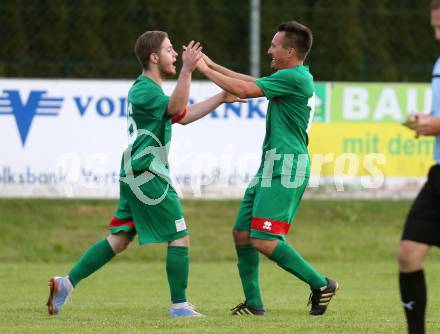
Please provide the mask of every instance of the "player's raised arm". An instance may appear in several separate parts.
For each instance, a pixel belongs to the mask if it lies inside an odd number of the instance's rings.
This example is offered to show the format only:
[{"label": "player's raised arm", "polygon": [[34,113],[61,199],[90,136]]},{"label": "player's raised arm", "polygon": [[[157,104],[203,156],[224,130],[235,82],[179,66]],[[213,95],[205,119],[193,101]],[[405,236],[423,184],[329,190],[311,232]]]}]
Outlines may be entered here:
[{"label": "player's raised arm", "polygon": [[230,77],[231,78],[239,79],[245,81],[253,82],[257,79],[255,77],[248,75],[236,72],[216,63],[209,58],[206,54],[207,53],[203,53],[203,59],[208,66],[209,67],[214,70],[221,73],[226,76]]},{"label": "player's raised arm", "polygon": [[201,59],[197,64],[197,69],[202,73],[210,80],[212,81],[224,90],[229,92],[234,95],[240,98],[260,97],[264,95],[263,91],[257,85],[254,81],[248,81],[228,76],[209,67],[204,59]]},{"label": "player's raised arm", "polygon": [[239,98],[225,91],[223,91],[201,102],[194,104],[190,105],[187,109],[187,113],[182,119],[176,122],[185,125],[191,123],[205,116],[214,110],[223,103],[228,103],[239,102],[246,103],[247,101]]},{"label": "player's raised arm", "polygon": [[182,57],[183,65],[178,78],[176,86],[170,98],[167,110],[167,115],[171,117],[181,114],[185,109],[188,103],[189,97],[190,85],[192,76],[192,72],[195,70],[197,63],[201,58],[202,56],[200,43],[192,41],[183,49]]}]

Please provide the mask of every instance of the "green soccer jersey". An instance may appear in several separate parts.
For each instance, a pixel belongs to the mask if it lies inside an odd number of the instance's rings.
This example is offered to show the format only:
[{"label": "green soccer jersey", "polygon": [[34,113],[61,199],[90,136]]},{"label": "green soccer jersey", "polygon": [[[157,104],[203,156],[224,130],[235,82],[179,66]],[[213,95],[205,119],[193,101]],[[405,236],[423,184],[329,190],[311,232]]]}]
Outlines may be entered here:
[{"label": "green soccer jersey", "polygon": [[129,146],[124,152],[121,165],[120,177],[133,174],[136,175],[148,170],[169,180],[168,157],[168,150],[171,137],[171,120],[166,113],[170,98],[165,95],[161,87],[156,82],[141,74],[136,80],[130,90],[128,96],[128,125]]},{"label": "green soccer jersey", "polygon": [[[266,118],[266,132],[263,144],[263,152],[261,165],[257,173],[257,177],[267,177],[281,175],[291,175],[310,176],[310,165],[307,148],[308,142],[308,136],[307,132],[313,116],[312,108],[314,104],[314,89],[313,78],[307,66],[297,66],[291,68],[279,70],[271,75],[256,80],[256,84],[260,87],[269,102]],[[272,154],[272,158],[267,157]],[[271,164],[273,160],[273,170]]]}]

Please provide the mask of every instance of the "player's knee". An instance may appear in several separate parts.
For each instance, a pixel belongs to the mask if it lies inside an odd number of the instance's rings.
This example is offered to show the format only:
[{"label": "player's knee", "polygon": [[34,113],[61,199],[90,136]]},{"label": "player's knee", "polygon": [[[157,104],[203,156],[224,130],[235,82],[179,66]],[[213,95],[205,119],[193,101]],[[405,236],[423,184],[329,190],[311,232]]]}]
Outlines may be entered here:
[{"label": "player's knee", "polygon": [[266,255],[270,255],[270,246],[267,240],[264,240],[256,238],[251,238],[250,240],[253,247],[262,253]]},{"label": "player's knee", "polygon": [[121,241],[115,244],[112,248],[115,254],[118,254],[124,251],[128,248],[130,242],[129,241],[121,240]]},{"label": "player's knee", "polygon": [[258,250],[261,251],[264,247],[264,241],[260,239],[252,238],[251,237],[250,241],[253,247]]},{"label": "player's knee", "polygon": [[112,249],[115,254],[118,254],[127,249],[130,243],[130,239],[126,233],[120,233],[122,234],[110,235],[107,239]]},{"label": "player's knee", "polygon": [[250,233],[247,231],[243,231],[233,229],[232,233],[235,245],[246,245],[251,243],[250,238]]},{"label": "player's knee", "polygon": [[401,243],[399,246],[397,253],[397,258],[400,269],[407,270],[411,270],[412,268],[420,266],[423,259],[421,258],[420,257],[415,249],[409,245],[405,243]]},{"label": "player's knee", "polygon": [[277,245],[279,241],[280,240],[268,240],[255,238],[251,238],[251,243],[253,247],[263,254],[269,257],[270,257]]},{"label": "player's knee", "polygon": [[127,249],[130,243],[130,240],[128,239],[124,239],[123,241],[122,239],[119,245],[119,253]]},{"label": "player's knee", "polygon": [[190,245],[190,240],[188,235],[181,238],[170,242],[169,245],[172,246],[185,247],[189,247]]}]

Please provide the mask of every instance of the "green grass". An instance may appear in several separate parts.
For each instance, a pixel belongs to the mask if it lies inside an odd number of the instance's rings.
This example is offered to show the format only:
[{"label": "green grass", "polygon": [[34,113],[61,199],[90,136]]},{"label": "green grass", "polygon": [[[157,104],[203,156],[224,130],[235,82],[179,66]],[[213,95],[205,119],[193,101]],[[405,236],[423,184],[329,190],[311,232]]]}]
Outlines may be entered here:
[{"label": "green grass", "polygon": [[[308,200],[303,202],[295,221],[289,233],[288,240],[310,260],[339,261],[355,261],[386,258],[393,259],[400,236],[404,219],[410,205],[410,201],[334,201]],[[0,219],[3,235],[7,236],[0,244],[0,262],[70,262],[84,251],[91,243],[107,235],[106,227],[112,216],[115,206],[115,201],[18,200],[0,200]],[[236,259],[231,237],[231,230],[239,204],[238,201],[191,201],[184,201],[186,220],[191,232],[193,261],[232,261]],[[140,248],[135,241],[131,249],[120,257],[125,261],[164,260],[164,245],[150,245]]]},{"label": "green grass", "polygon": [[[183,201],[192,241],[189,297],[207,317],[200,319],[173,320],[166,317],[169,297],[163,260],[165,249],[163,245],[133,246],[107,266],[80,284],[73,295],[73,302],[66,305],[59,317],[53,318],[46,315],[47,281],[52,275],[66,273],[72,264],[92,242],[106,235],[105,226],[113,213],[115,201],[0,200],[0,225],[2,229],[0,248],[0,333],[258,333],[405,333],[405,323],[399,300],[395,252],[410,201],[304,201],[290,234],[289,241],[320,271],[340,281],[342,287],[325,317],[310,317],[306,305],[309,291],[305,285],[267,260],[262,261],[261,275],[263,295],[269,316],[261,318],[232,317],[227,314],[229,308],[242,301],[242,293],[234,261],[235,257],[230,232],[239,202],[235,201]],[[436,275],[440,270],[440,252],[433,248],[426,264],[429,299],[427,314],[428,332],[434,333],[440,326],[440,284]]]}]

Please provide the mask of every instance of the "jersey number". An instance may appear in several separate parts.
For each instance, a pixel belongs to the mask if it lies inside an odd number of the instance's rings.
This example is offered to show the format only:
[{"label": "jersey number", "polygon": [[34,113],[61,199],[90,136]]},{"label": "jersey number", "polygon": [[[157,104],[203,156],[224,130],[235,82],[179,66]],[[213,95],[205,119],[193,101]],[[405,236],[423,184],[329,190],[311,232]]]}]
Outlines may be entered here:
[{"label": "jersey number", "polygon": [[128,140],[130,147],[135,142],[137,135],[137,126],[132,116],[132,104],[128,103],[127,123],[127,125]]},{"label": "jersey number", "polygon": [[309,118],[306,131],[309,132],[309,131],[311,127],[315,110],[316,100],[316,96],[314,92],[313,94],[308,100],[307,106],[310,107],[310,111]]}]

